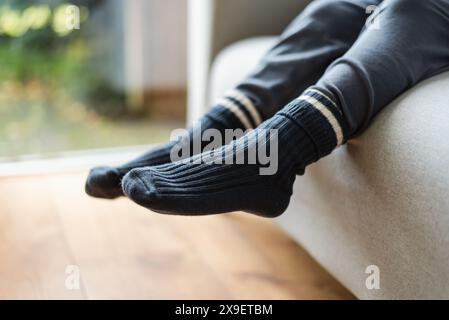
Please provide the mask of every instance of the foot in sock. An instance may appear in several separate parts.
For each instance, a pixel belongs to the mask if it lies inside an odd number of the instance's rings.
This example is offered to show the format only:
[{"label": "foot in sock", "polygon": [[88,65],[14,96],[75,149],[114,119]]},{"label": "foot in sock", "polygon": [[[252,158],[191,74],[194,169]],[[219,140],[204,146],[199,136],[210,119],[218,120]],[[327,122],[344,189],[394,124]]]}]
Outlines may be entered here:
[{"label": "foot in sock", "polygon": [[[109,199],[113,199],[123,195],[121,184],[122,177],[131,170],[135,168],[150,166],[154,166],[171,162],[170,154],[173,147],[178,146],[181,150],[183,143],[192,143],[194,134],[201,133],[208,129],[217,129],[222,135],[225,129],[240,129],[245,130],[257,127],[262,121],[258,112],[250,100],[239,92],[234,90],[229,92],[223,99],[218,102],[216,106],[197,123],[197,127],[189,129],[187,136],[183,140],[173,141],[148,152],[136,159],[118,167],[98,167],[91,170],[86,181],[85,187],[86,193],[94,197]],[[198,151],[190,145],[190,153],[182,156],[188,157],[201,152],[207,142],[203,142]]]},{"label": "foot in sock", "polygon": [[[345,141],[347,132],[339,107],[325,95],[314,89],[309,89],[300,97],[289,104],[274,116],[260,125],[257,129],[228,145],[207,153],[203,153],[185,160],[159,166],[134,169],[123,178],[122,184],[124,192],[130,199],[147,208],[160,213],[186,215],[198,215],[215,214],[236,211],[244,211],[266,217],[276,217],[285,211],[289,203],[296,174],[303,174],[306,166],[328,154],[337,146]],[[277,162],[268,165],[277,169],[272,172],[264,172],[267,166],[266,158],[262,161],[261,155],[266,155],[266,149],[270,150],[269,159]],[[251,156],[256,152],[257,157]]]}]

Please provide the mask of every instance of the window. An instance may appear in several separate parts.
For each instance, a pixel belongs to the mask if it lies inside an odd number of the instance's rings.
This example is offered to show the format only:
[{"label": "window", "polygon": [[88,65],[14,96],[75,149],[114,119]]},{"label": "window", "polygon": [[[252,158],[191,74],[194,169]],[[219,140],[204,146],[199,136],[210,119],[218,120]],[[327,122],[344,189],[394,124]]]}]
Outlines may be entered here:
[{"label": "window", "polygon": [[[185,34],[183,1],[176,1],[176,7],[161,0],[146,1],[142,0],[83,0],[68,2],[56,0],[33,1],[29,0],[2,1],[0,8],[0,161],[10,161],[20,159],[23,155],[38,154],[44,157],[56,156],[62,151],[93,149],[157,143],[167,140],[172,129],[182,126],[184,122],[185,106]],[[178,25],[167,29],[166,33],[160,34],[164,14],[177,15]]]}]

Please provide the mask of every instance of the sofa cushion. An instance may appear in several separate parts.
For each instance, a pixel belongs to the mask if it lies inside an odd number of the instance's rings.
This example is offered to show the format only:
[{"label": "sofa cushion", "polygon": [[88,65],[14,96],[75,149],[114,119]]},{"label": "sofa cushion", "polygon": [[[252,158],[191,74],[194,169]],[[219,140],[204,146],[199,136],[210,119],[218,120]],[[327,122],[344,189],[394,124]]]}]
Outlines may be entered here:
[{"label": "sofa cushion", "polygon": [[[421,83],[398,98],[381,112],[363,135],[335,151],[328,157],[309,167],[305,175],[297,178],[291,203],[286,213],[279,218],[279,223],[298,241],[330,272],[359,298],[449,298],[449,110],[447,94],[449,90],[449,73],[444,73]],[[211,77],[211,97],[216,99],[252,69],[259,58],[273,43],[273,37],[240,42],[225,50],[215,61]],[[372,270],[379,270],[380,289],[365,285]]]}]

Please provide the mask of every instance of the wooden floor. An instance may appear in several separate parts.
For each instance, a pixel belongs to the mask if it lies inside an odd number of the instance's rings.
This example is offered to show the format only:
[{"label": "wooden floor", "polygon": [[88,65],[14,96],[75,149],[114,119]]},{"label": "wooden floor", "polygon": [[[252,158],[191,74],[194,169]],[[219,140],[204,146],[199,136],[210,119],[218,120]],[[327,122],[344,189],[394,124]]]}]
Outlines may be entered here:
[{"label": "wooden floor", "polygon": [[[177,217],[154,214],[124,199],[113,201],[104,201],[87,198],[83,193],[84,173],[73,174],[7,178],[0,179],[0,299],[122,299],[353,299],[352,295],[338,283],[325,271],[299,246],[281,231],[273,221],[239,213],[208,217]],[[80,288],[75,287],[79,272]]]}]

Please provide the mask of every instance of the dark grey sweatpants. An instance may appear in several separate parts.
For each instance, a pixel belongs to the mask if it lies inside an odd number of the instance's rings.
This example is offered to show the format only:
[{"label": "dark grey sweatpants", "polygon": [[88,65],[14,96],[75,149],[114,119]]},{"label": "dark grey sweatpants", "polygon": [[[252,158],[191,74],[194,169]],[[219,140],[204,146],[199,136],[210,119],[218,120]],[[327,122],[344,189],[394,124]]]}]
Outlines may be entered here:
[{"label": "dark grey sweatpants", "polygon": [[266,54],[252,74],[242,81],[237,88],[250,97],[266,119],[270,117],[287,103],[302,93],[308,87],[313,86],[328,93],[338,100],[349,126],[351,137],[362,132],[380,110],[396,97],[422,80],[449,69],[449,0],[315,0],[292,22],[280,37],[276,45]]}]

